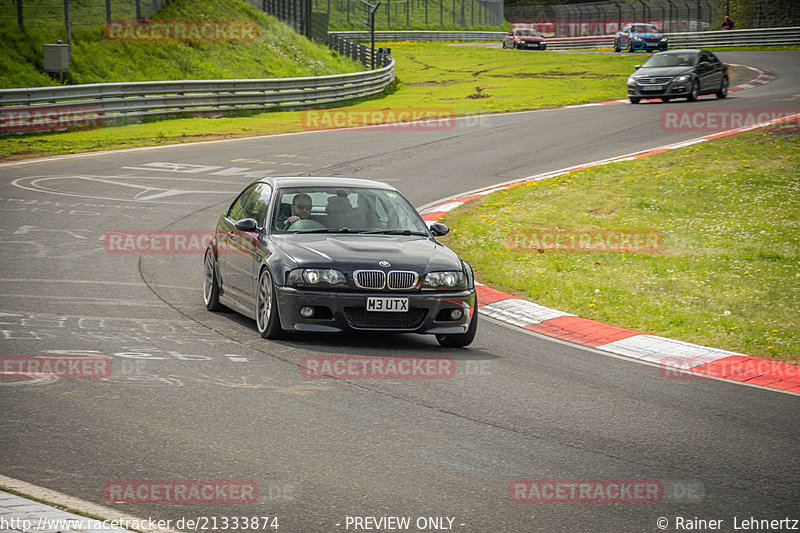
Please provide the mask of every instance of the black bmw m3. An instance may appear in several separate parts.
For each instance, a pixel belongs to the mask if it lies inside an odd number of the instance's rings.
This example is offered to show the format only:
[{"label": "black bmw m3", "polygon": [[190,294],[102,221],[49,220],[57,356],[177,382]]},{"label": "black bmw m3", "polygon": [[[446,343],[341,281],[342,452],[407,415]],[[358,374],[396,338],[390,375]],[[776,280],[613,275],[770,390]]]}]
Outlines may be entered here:
[{"label": "black bmw m3", "polygon": [[477,327],[477,300],[472,270],[467,263],[435,239],[450,230],[437,222],[428,227],[414,208],[393,186],[356,178],[296,178],[264,178],[249,185],[217,219],[214,235],[205,253],[203,294],[206,307],[213,312],[227,307],[256,320],[257,331],[265,338],[278,338],[286,332],[328,333],[364,330],[433,334],[441,346],[458,347],[472,343]]}]

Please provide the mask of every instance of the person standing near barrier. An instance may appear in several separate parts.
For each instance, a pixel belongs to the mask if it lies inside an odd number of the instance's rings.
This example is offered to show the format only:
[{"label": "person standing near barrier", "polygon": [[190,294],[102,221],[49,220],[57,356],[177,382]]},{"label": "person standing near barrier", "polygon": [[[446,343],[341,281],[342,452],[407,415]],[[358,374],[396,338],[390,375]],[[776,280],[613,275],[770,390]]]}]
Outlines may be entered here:
[{"label": "person standing near barrier", "polygon": [[734,28],[734,21],[729,17],[731,16],[727,15],[726,14],[724,22],[722,24],[722,30],[733,30]]}]

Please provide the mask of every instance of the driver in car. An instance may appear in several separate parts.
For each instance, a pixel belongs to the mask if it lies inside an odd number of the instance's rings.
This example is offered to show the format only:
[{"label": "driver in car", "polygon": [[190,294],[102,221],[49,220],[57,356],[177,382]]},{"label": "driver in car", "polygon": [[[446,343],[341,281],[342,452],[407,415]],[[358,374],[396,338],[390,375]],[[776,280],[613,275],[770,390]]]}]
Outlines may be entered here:
[{"label": "driver in car", "polygon": [[309,219],[310,217],[312,205],[312,198],[307,194],[301,193],[294,196],[291,206],[291,214],[283,223],[283,229],[286,229],[296,222],[302,219]]}]

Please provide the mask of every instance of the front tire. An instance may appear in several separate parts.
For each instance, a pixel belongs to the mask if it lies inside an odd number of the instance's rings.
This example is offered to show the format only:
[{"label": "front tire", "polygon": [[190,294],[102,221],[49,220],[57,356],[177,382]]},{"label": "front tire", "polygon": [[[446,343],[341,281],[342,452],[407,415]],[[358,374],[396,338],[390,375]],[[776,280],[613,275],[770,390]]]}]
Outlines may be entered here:
[{"label": "front tire", "polygon": [[473,310],[473,314],[467,332],[460,334],[446,334],[436,335],[436,339],[439,344],[444,347],[465,347],[472,343],[476,334],[478,322],[478,310],[477,301]]},{"label": "front tire", "polygon": [[725,77],[722,82],[720,88],[717,92],[716,95],[718,99],[726,98],[728,94],[728,89],[729,81],[727,77]]},{"label": "front tire", "polygon": [[615,53],[619,53],[621,50],[621,49],[617,40],[615,40],[614,43],[614,51]]},{"label": "front tire", "polygon": [[259,276],[256,300],[256,321],[257,329],[261,337],[268,339],[277,339],[283,336],[283,331],[280,324],[279,313],[276,301],[275,286],[271,275],[268,269],[263,268]]},{"label": "front tire", "polygon": [[687,97],[688,102],[693,102],[697,100],[699,96],[699,93],[700,89],[699,84],[697,80],[693,80],[691,91]]},{"label": "front tire", "polygon": [[635,53],[635,50],[633,45],[633,41],[630,41],[628,45],[627,52],[630,53]]},{"label": "front tire", "polygon": [[640,102],[640,98],[631,96],[629,99],[632,104],[637,104]]},{"label": "front tire", "polygon": [[208,311],[214,312],[223,310],[224,306],[219,302],[219,285],[215,265],[213,249],[207,248],[204,259],[204,271],[203,294],[204,303]]}]

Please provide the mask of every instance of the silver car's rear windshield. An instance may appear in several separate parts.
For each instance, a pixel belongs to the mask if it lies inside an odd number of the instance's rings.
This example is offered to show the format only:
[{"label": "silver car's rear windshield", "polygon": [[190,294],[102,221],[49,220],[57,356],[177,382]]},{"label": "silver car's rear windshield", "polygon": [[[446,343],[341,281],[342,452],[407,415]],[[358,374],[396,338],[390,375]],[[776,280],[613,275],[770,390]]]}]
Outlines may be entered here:
[{"label": "silver car's rear windshield", "polygon": [[305,233],[332,233],[341,232],[354,233],[365,232],[378,233],[387,232],[392,233],[429,234],[426,224],[417,212],[403,196],[394,190],[350,187],[296,187],[279,189],[276,199],[276,205],[273,211],[271,226],[273,232],[282,233],[300,232]]}]

